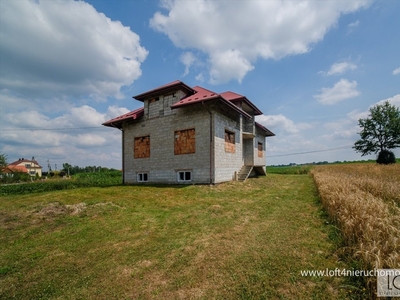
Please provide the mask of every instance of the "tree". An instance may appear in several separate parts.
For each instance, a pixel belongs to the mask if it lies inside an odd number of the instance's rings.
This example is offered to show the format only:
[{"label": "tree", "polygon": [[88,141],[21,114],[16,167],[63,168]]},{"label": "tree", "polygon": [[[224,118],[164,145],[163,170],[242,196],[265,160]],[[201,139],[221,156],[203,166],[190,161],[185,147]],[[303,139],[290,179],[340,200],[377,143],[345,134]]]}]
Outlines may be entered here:
[{"label": "tree", "polygon": [[0,153],[0,174],[4,173],[3,172],[3,168],[7,167],[8,163],[7,164],[7,159],[8,159],[6,154],[2,153]]},{"label": "tree", "polygon": [[[392,105],[387,101],[382,104],[378,104],[369,110],[370,113],[368,117],[364,119],[359,119],[358,124],[362,129],[360,133],[360,139],[356,141],[353,147],[355,151],[360,152],[362,156],[374,153],[384,153],[383,157],[393,157],[387,154],[389,152],[393,154],[389,149],[400,147],[400,110],[393,105]],[[381,160],[377,163],[388,163]]]},{"label": "tree", "polygon": [[72,176],[72,165],[71,165],[68,163],[63,163],[63,167],[62,171],[66,174],[69,175],[71,174]]},{"label": "tree", "polygon": [[8,158],[6,154],[2,153],[0,153],[0,168],[5,167],[8,165],[7,160]]}]

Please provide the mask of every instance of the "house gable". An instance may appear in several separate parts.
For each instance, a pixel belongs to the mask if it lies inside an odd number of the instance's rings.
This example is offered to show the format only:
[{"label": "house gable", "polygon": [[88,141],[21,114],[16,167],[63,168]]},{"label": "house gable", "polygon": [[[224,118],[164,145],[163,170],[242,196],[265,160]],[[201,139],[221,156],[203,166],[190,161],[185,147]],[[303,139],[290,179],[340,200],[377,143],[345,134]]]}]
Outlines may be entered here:
[{"label": "house gable", "polygon": [[253,116],[256,115],[261,115],[262,113],[253,103],[244,96],[230,91],[225,92],[221,93],[221,96],[228,101],[232,102],[233,103],[244,111]]},{"label": "house gable", "polygon": [[181,90],[184,94],[188,95],[196,93],[193,89],[184,83],[178,80],[172,82],[146,92],[132,97],[135,99],[143,102],[147,99],[155,98],[169,93],[173,93],[179,90]]},{"label": "house gable", "polygon": [[32,156],[32,160],[21,158],[11,163],[7,166],[10,170],[12,170],[20,172],[26,172],[33,176],[37,174],[40,178],[42,175],[42,168],[36,160]]}]

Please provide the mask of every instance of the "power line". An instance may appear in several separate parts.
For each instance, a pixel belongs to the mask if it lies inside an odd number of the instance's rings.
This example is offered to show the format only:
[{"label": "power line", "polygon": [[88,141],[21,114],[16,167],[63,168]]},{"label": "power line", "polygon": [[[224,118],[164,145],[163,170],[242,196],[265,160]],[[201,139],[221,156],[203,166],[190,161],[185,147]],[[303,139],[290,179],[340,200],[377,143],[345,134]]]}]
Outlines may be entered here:
[{"label": "power line", "polygon": [[318,150],[310,151],[294,153],[285,154],[275,155],[268,155],[268,157],[279,157],[288,156],[299,155],[313,153],[326,152],[330,151],[334,151],[344,149],[348,149],[352,147],[350,146],[341,146],[343,147],[331,148],[332,149]]},{"label": "power line", "polygon": [[91,127],[77,127],[59,128],[6,128],[0,129],[0,131],[54,131],[73,130],[94,129],[106,128],[102,126],[93,126]]}]

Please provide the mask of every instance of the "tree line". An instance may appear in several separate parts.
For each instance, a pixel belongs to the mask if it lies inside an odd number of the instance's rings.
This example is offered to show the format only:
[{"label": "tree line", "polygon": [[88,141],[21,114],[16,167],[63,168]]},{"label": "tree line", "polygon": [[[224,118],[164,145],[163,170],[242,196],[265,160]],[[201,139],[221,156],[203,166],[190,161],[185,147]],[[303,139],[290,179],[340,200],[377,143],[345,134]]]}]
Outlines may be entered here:
[{"label": "tree line", "polygon": [[115,169],[99,166],[88,166],[82,167],[75,165],[74,166],[68,163],[64,163],[62,164],[62,168],[60,171],[56,171],[42,172],[43,176],[51,176],[49,177],[58,176],[62,177],[65,176],[70,176],[81,173],[95,173],[104,172],[102,173],[113,171],[119,171]]}]

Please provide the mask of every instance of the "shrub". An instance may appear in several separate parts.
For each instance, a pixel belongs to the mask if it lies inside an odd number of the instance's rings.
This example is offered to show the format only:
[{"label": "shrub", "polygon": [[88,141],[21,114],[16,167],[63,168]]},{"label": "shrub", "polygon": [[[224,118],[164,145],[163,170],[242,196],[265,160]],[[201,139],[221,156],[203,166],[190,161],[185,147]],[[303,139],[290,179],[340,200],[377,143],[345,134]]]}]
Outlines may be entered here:
[{"label": "shrub", "polygon": [[[23,194],[39,192],[45,192],[59,190],[71,189],[89,187],[104,187],[118,185],[122,184],[122,173],[119,171],[109,171],[111,172],[95,173],[82,173],[78,174],[71,179],[51,179],[44,181],[20,184],[12,185],[0,185],[0,195],[8,195]],[[29,176],[28,174],[25,175]]]},{"label": "shrub", "polygon": [[394,153],[388,150],[382,150],[381,152],[380,150],[378,157],[376,161],[379,164],[391,164],[396,163],[396,159]]}]

